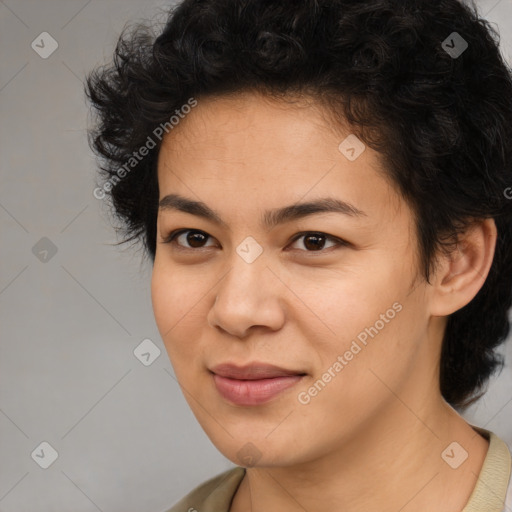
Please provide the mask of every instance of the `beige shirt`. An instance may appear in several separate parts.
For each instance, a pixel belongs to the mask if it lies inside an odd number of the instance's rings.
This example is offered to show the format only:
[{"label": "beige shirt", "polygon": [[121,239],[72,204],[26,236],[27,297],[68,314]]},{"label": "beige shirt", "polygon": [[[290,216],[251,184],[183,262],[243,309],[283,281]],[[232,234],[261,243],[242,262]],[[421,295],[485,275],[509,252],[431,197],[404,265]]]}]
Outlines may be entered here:
[{"label": "beige shirt", "polygon": [[[489,447],[480,473],[473,491],[467,504],[461,512],[512,512],[512,482],[511,478],[512,464],[511,454],[506,443],[493,433],[482,428],[471,426],[489,441]],[[166,512],[228,512],[233,498],[245,474],[245,467],[235,467],[216,476],[198,486]]]}]

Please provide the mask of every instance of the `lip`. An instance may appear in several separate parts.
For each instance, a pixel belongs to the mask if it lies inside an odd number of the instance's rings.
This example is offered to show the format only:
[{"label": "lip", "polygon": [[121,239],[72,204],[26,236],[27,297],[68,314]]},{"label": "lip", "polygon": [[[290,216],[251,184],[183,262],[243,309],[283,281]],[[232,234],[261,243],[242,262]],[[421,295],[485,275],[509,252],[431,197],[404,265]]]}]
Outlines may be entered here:
[{"label": "lip", "polygon": [[296,384],[305,376],[305,372],[286,369],[269,364],[255,363],[244,366],[239,366],[229,363],[225,363],[211,368],[215,385],[222,397],[236,405],[251,406],[265,403]]}]

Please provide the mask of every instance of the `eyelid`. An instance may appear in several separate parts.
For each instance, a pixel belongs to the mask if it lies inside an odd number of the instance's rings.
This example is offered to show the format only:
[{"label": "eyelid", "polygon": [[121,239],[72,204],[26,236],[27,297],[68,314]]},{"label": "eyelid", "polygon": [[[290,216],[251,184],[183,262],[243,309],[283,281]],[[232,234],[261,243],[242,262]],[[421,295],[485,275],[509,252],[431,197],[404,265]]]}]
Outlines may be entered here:
[{"label": "eyelid", "polygon": [[[303,231],[296,233],[288,243],[287,246],[293,244],[299,239],[307,235],[319,235],[324,237],[328,240],[333,241],[338,245],[325,250],[321,249],[317,251],[298,250],[301,252],[314,254],[316,253],[325,254],[328,250],[351,245],[350,243],[340,238],[321,231],[308,231]],[[206,232],[205,231],[193,228],[181,228],[173,231],[163,238],[161,243],[168,244],[173,243],[179,250],[190,251],[198,251],[209,247],[192,248],[184,247],[174,243],[175,239],[182,234],[189,232],[194,232],[201,233],[210,239],[214,239],[214,237]]]}]

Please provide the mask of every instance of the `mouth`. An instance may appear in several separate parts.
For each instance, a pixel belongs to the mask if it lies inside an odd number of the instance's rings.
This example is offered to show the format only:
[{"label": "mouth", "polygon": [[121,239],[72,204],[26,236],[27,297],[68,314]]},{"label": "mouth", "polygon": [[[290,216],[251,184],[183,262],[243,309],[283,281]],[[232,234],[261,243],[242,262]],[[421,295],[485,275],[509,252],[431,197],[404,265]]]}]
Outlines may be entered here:
[{"label": "mouth", "polygon": [[210,369],[216,389],[223,398],[234,404],[244,406],[253,406],[265,403],[276,397],[286,390],[296,385],[307,374],[302,371],[291,370],[267,364],[255,363],[244,366],[239,366],[229,363],[225,363],[214,367]]}]

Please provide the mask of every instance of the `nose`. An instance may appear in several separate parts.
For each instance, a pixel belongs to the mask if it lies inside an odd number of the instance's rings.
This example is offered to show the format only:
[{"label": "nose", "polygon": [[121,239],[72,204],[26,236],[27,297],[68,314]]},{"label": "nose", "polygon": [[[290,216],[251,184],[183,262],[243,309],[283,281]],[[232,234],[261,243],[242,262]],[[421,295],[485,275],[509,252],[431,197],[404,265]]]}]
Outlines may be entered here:
[{"label": "nose", "polygon": [[276,275],[275,271],[269,269],[264,258],[259,258],[251,263],[245,261],[236,254],[230,269],[221,280],[218,285],[216,299],[208,314],[208,324],[239,338],[245,338],[256,328],[265,328],[272,331],[280,329],[285,321],[284,303],[286,287]]}]

